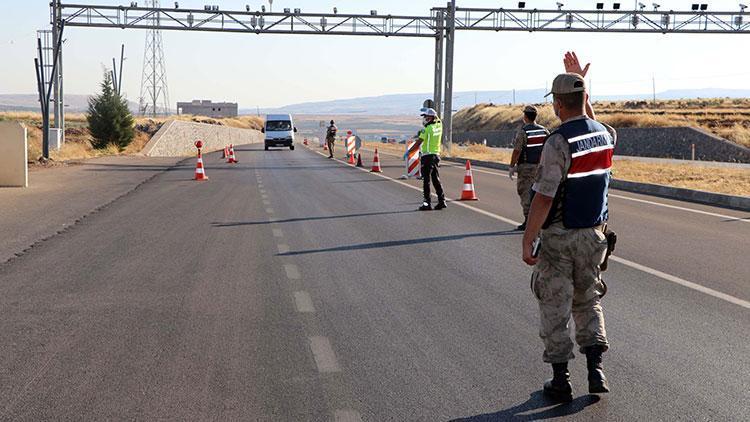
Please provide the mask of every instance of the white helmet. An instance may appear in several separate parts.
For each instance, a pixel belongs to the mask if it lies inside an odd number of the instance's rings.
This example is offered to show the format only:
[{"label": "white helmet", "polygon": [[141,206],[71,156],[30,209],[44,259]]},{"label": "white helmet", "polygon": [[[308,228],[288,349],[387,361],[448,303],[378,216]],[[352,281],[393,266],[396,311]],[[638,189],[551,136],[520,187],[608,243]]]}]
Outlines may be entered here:
[{"label": "white helmet", "polygon": [[432,108],[423,108],[420,110],[421,114],[420,115],[422,116],[437,117],[437,112]]}]

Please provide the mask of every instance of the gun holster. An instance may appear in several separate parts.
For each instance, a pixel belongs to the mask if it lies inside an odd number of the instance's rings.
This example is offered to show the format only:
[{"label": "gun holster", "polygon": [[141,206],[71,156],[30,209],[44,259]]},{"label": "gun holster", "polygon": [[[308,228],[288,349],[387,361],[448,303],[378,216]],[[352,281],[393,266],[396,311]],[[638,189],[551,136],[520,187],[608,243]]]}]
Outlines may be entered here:
[{"label": "gun holster", "polygon": [[608,259],[615,250],[615,246],[617,241],[617,237],[616,232],[611,231],[606,225],[604,229],[604,233],[607,243],[607,248],[604,260],[600,265],[600,269],[602,272],[607,270],[608,266]]}]

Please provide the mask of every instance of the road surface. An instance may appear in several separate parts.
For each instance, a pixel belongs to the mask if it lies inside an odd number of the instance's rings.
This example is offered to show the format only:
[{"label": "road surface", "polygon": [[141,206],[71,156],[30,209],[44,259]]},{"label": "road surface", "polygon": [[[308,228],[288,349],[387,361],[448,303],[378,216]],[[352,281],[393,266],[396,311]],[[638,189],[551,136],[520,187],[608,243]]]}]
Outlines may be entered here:
[{"label": "road surface", "polygon": [[[750,419],[749,273],[750,224],[745,213],[617,192],[612,193],[612,226],[619,232],[618,259],[606,274],[609,291],[603,302],[612,349],[604,357],[612,393],[599,398],[586,394],[585,359],[578,358],[571,365],[575,399],[570,405],[553,405],[542,398],[539,388],[551,371],[541,360],[537,307],[529,288],[530,269],[520,259],[520,234],[511,230],[519,218],[517,198],[507,176],[477,169],[475,183],[481,200],[466,207],[453,202],[445,212],[415,213],[421,199],[414,180],[400,184],[387,178],[401,175],[403,162],[383,154],[384,175],[368,174],[304,148],[263,152],[261,146],[236,147],[240,163],[231,167],[213,154],[205,157],[209,182],[192,182],[193,164],[180,165],[162,173],[92,215],[0,267],[0,420],[173,419],[177,420],[362,421],[536,420],[558,416],[573,420],[746,420]],[[463,168],[445,165],[441,171],[450,197],[459,196]]]}]

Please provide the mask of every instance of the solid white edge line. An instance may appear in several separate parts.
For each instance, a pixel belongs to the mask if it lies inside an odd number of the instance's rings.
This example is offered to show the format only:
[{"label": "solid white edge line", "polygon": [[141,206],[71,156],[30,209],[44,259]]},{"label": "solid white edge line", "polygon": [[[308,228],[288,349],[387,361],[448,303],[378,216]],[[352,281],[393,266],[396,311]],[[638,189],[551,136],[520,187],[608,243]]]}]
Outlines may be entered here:
[{"label": "solid white edge line", "polygon": [[667,204],[646,200],[615,194],[610,193],[609,196],[612,197],[629,200],[637,202],[649,204],[679,210],[691,212],[699,214],[707,215],[729,220],[741,222],[750,223],[750,218],[743,218],[730,216],[706,211],[699,210],[688,208]]},{"label": "solid white edge line", "polygon": [[[706,287],[701,285],[681,278],[637,263],[611,254],[610,258],[614,261],[637,270],[650,274],[662,279],[731,303],[745,308],[750,310],[750,302],[741,299]],[[457,205],[494,219],[513,225],[519,225],[519,222],[492,213],[455,200],[448,200],[453,204]],[[418,191],[422,190],[419,188],[379,173],[371,173],[377,176]],[[317,151],[310,150],[320,155],[325,156],[325,155]],[[347,163],[337,159],[334,160],[345,164]],[[365,169],[353,167],[366,172]]]},{"label": "solid white edge line", "polygon": [[611,254],[610,259],[630,267],[653,275],[663,279],[683,286],[700,292],[719,299],[738,305],[747,309],[750,309],[750,302],[732,296],[706,287],[683,279],[637,263]]}]

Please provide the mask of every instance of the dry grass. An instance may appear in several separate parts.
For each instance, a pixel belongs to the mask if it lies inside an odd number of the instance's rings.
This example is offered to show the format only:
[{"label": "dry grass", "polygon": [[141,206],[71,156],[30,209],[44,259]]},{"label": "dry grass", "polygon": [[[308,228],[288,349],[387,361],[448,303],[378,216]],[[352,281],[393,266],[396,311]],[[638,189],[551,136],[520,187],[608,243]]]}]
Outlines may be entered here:
[{"label": "dry grass", "polygon": [[[750,147],[750,99],[698,99],[692,100],[656,101],[656,103],[644,101],[610,102],[598,102],[594,104],[598,119],[617,128],[631,128],[691,126],[699,127],[738,144]],[[484,130],[515,130],[521,122],[521,106],[480,104],[460,111],[455,115],[454,126],[457,131]],[[554,115],[550,104],[538,105],[540,110],[538,122],[548,127],[555,127],[560,123]]]},{"label": "dry grass", "polygon": [[472,144],[467,146],[454,146],[450,154],[444,154],[447,156],[475,160],[490,161],[508,164],[510,161],[511,153],[504,150],[489,147],[479,144]]},{"label": "dry grass", "polygon": [[652,183],[677,187],[707,191],[726,194],[744,196],[750,196],[750,172],[746,169],[738,169],[718,167],[663,164],[654,164],[628,160],[616,160],[613,164],[613,176],[618,179],[639,182]]}]

